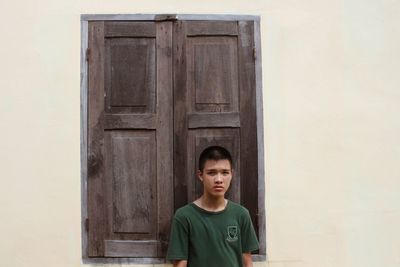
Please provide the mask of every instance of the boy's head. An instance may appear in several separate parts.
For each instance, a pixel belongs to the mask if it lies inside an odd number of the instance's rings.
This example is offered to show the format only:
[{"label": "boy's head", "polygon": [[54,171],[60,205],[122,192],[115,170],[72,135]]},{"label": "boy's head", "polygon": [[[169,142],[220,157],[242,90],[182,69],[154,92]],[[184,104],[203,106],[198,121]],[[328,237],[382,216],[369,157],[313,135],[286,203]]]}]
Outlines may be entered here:
[{"label": "boy's head", "polygon": [[199,158],[199,171],[203,172],[206,161],[211,160],[215,161],[224,160],[228,160],[230,164],[230,168],[233,169],[232,157],[231,156],[230,152],[224,148],[220,146],[210,146],[203,150]]},{"label": "boy's head", "polygon": [[218,146],[212,146],[207,148],[200,154],[199,161],[199,170],[197,171],[197,175],[203,185],[203,195],[210,196],[214,198],[223,198],[229,187],[231,182],[233,173],[232,158],[229,152],[225,148]]}]

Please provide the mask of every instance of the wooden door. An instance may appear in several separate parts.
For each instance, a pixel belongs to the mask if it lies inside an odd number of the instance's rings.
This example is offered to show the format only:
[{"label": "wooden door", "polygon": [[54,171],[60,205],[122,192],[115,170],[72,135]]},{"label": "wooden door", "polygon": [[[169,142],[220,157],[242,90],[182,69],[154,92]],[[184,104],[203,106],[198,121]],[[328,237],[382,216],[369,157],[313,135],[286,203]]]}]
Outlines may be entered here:
[{"label": "wooden door", "polygon": [[179,21],[174,24],[174,71],[175,75],[174,92],[174,171],[175,193],[175,209],[198,198],[202,192],[202,187],[195,174],[199,155],[204,148],[211,145],[220,145],[225,147],[232,153],[234,169],[234,175],[230,189],[227,194],[228,198],[244,205],[249,209],[253,223],[257,229],[258,197],[257,141],[254,44],[253,31],[253,22],[249,21]]},{"label": "wooden door", "polygon": [[254,21],[246,21],[90,21],[89,25],[88,80],[88,250],[88,257],[133,257],[160,258],[165,256],[170,225],[174,210],[197,198],[202,193],[202,187],[195,175],[200,152],[209,145],[222,145],[232,152],[234,168],[234,177],[227,197],[245,206],[249,211],[255,227],[258,233],[258,176],[254,41]]},{"label": "wooden door", "polygon": [[171,217],[173,213],[173,152],[172,65],[172,22],[98,22],[89,22],[89,35],[88,132],[88,257],[163,257],[166,251]]}]

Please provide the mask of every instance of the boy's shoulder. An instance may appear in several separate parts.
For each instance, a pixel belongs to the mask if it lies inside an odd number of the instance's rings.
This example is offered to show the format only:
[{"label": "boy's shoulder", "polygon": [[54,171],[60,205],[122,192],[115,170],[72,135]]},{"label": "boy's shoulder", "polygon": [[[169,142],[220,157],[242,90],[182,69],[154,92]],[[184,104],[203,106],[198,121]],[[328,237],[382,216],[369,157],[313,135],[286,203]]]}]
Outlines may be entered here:
[{"label": "boy's shoulder", "polygon": [[240,204],[230,200],[228,200],[230,207],[234,208],[235,209],[243,211],[247,211],[247,209],[243,206]]},{"label": "boy's shoulder", "polygon": [[191,203],[189,203],[177,209],[175,213],[175,217],[178,218],[182,218],[190,216],[193,212],[194,210]]},{"label": "boy's shoulder", "polygon": [[231,201],[229,201],[229,208],[234,212],[241,215],[248,215],[249,213],[249,212],[245,207],[238,203]]}]

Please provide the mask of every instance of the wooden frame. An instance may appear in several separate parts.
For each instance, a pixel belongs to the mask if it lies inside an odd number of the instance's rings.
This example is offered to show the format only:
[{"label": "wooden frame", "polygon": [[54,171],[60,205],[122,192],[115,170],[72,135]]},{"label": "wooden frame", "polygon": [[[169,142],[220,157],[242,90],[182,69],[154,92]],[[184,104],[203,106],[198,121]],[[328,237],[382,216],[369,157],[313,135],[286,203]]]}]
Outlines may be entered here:
[{"label": "wooden frame", "polygon": [[151,14],[81,14],[81,51],[80,55],[81,59],[80,68],[80,100],[81,118],[80,122],[81,134],[80,152],[81,156],[81,202],[82,200],[81,217],[82,259],[83,263],[92,264],[100,263],[103,264],[163,264],[166,262],[164,258],[89,258],[87,254],[88,239],[87,224],[88,213],[87,206],[87,150],[88,146],[87,137],[88,131],[87,127],[88,117],[88,68],[86,51],[88,47],[88,21],[127,20],[138,21],[153,20],[157,21],[164,20],[193,20],[244,21],[254,21],[255,65],[256,107],[257,119],[257,135],[258,157],[258,211],[259,237],[260,245],[259,254],[253,256],[253,261],[266,261],[267,257],[266,252],[266,223],[265,200],[264,143],[263,110],[262,85],[261,68],[261,47],[260,24],[260,17],[251,15],[218,15],[210,14],[206,15],[180,14],[167,14],[163,15]]}]

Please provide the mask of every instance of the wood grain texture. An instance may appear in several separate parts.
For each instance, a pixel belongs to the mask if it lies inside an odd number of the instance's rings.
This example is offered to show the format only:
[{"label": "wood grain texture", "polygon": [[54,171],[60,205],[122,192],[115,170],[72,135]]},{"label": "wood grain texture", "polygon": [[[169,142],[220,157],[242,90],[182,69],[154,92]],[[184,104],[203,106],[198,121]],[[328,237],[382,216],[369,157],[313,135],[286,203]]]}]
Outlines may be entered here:
[{"label": "wood grain texture", "polygon": [[109,130],[116,129],[151,129],[156,130],[156,124],[157,118],[155,114],[105,114],[105,121],[104,125],[105,129]]},{"label": "wood grain texture", "polygon": [[[178,180],[179,184],[184,184],[186,188],[186,202],[179,204],[183,205],[198,198],[202,193],[203,188],[195,174],[198,157],[203,149],[211,145],[220,145],[225,147],[240,158],[240,145],[239,126],[240,128],[238,81],[237,37],[218,36],[212,35],[217,32],[236,33],[237,29],[237,23],[204,22],[199,23],[183,22],[175,32],[175,42],[179,56],[175,62],[175,105],[180,105],[174,109],[178,119],[174,124],[179,127],[179,131],[175,131],[175,140],[178,140],[179,147],[175,146],[175,154],[180,163],[174,169],[179,171],[179,177],[185,177],[186,181]],[[227,196],[234,201],[240,202],[240,171],[237,171]],[[198,25],[201,29],[202,36],[192,38],[185,29],[190,25]],[[240,170],[240,163],[238,159],[236,166]],[[180,190],[176,185],[175,190]]]},{"label": "wood grain texture", "polygon": [[88,241],[88,257],[104,256],[104,246],[103,241],[106,235],[106,202],[103,182],[104,170],[104,121],[103,117],[104,109],[104,22],[91,22],[89,25],[89,48],[92,52],[89,65],[88,97],[89,101],[88,122],[88,188],[88,216],[89,220]]},{"label": "wood grain texture", "polygon": [[157,183],[156,178],[157,161],[156,154],[156,137],[154,131],[147,131],[143,132],[135,131],[114,131],[108,132],[110,140],[105,144],[107,145],[106,149],[111,155],[111,161],[109,167],[112,171],[112,215],[113,233],[131,233],[154,234],[156,228],[153,223],[157,218],[157,191],[154,185]]},{"label": "wood grain texture", "polygon": [[156,255],[159,245],[160,245],[158,241],[129,241],[109,240],[105,240],[105,256],[108,257],[151,257]]},{"label": "wood grain texture", "polygon": [[190,112],[227,112],[238,111],[239,94],[238,91],[238,69],[237,46],[237,37],[215,36],[203,36],[201,37],[187,37],[187,68],[188,78],[187,78],[189,109]]},{"label": "wood grain texture", "polygon": [[257,140],[256,102],[255,77],[255,69],[253,53],[254,44],[253,29],[253,22],[239,22],[239,41],[240,93],[240,102],[241,124],[240,133],[241,137],[241,176],[243,177],[241,185],[242,204],[249,210],[253,224],[258,233],[258,223],[258,163]]},{"label": "wood grain texture", "polygon": [[187,22],[187,35],[190,36],[198,36],[198,35],[202,36],[207,35],[226,35],[224,36],[231,35],[238,35],[238,31],[237,22],[235,21],[190,21],[192,22]]},{"label": "wood grain texture", "polygon": [[[145,246],[146,252],[140,253],[144,256],[159,257],[165,257],[168,242],[170,223],[173,213],[173,131],[172,88],[172,22],[156,22],[155,56],[156,60],[154,65],[156,81],[154,114],[112,114],[112,119],[121,118],[128,118],[128,122],[124,121],[126,127],[121,134],[127,135],[130,131],[137,141],[130,141],[138,144],[132,146],[130,153],[122,152],[130,147],[126,143],[118,147],[122,157],[119,157],[127,162],[119,165],[109,175],[115,179],[117,172],[128,168],[129,172],[117,187],[119,194],[124,196],[116,200],[113,196],[114,204],[109,210],[109,221],[113,222],[113,227],[109,228],[110,233],[108,237],[112,240],[136,241],[157,240],[158,244],[156,249]],[[137,138],[150,135],[154,136],[153,141],[139,144]],[[121,213],[130,219],[119,224]],[[154,131],[138,131],[143,127],[154,128]],[[146,156],[148,148],[154,149],[150,157]],[[126,252],[119,254],[115,251],[113,255],[127,256]],[[123,194],[126,187],[130,188],[129,193]],[[114,191],[107,193],[112,196],[118,193]],[[134,251],[129,255],[136,255]],[[119,126],[124,126],[118,121]],[[107,188],[113,188],[110,184]],[[131,120],[135,118],[135,123]]]},{"label": "wood grain texture", "polygon": [[82,258],[88,258],[88,231],[87,227],[88,211],[87,207],[88,203],[87,196],[87,148],[88,128],[87,130],[88,122],[88,97],[87,99],[88,91],[88,65],[86,57],[86,53],[88,46],[88,21],[81,21],[81,54],[80,58],[81,62],[80,69],[80,88],[81,86],[80,95],[80,151],[81,159],[80,157],[81,169],[81,219],[81,241]]},{"label": "wood grain texture", "polygon": [[112,39],[110,44],[111,66],[111,106],[146,106],[148,97],[147,92],[154,92],[155,70],[155,43],[153,39],[147,39],[139,38],[131,39],[119,38],[117,39]]},{"label": "wood grain texture", "polygon": [[[104,32],[95,41],[102,45],[93,46],[90,64],[97,72],[89,73],[89,81],[93,81],[93,95],[89,95],[91,114],[97,114],[96,119],[100,122],[94,126],[97,130],[97,143],[93,143],[93,150],[102,152],[92,161],[98,164],[100,158],[101,170],[98,174],[96,187],[89,190],[88,195],[98,192],[93,198],[97,201],[102,200],[102,211],[98,214],[102,215],[101,235],[96,236],[99,245],[97,256],[125,257],[142,255],[142,257],[165,257],[170,224],[173,213],[173,113],[172,104],[173,100],[172,75],[172,22],[156,22],[156,39],[127,38],[120,36],[116,39],[104,37]],[[152,107],[139,115],[135,109],[117,110],[114,107],[140,105],[149,98],[153,101]],[[145,245],[137,251],[127,253],[122,245],[139,241],[157,242],[157,247]],[[109,69],[126,74],[115,76],[119,83],[105,94],[105,85],[115,83],[109,73]],[[149,47],[153,48],[152,59],[141,61],[141,54],[145,54]],[[142,75],[149,75],[154,82],[154,86],[146,86]],[[104,240],[113,240],[112,246],[104,247]],[[124,31],[127,31],[126,27],[136,27],[136,22],[128,25],[124,24]],[[89,222],[97,214],[90,214]],[[111,108],[104,107],[108,102]],[[118,48],[113,51],[113,44]],[[121,47],[127,46],[129,49],[124,48],[120,51]],[[109,45],[105,50],[105,42]],[[149,71],[148,65],[154,71]],[[104,65],[109,68],[106,72]],[[133,90],[132,86],[139,86]],[[136,245],[130,247],[136,249]],[[134,81],[129,81],[133,77]]]},{"label": "wood grain texture", "polygon": [[187,157],[187,133],[188,129],[186,113],[186,100],[187,96],[186,79],[187,64],[186,57],[186,27],[185,23],[181,21],[177,21],[174,25],[174,58],[173,62],[174,74],[174,171],[174,192],[181,192],[174,195],[174,205],[175,209],[183,206],[188,203],[187,192],[187,163],[189,159]]},{"label": "wood grain texture", "polygon": [[130,257],[124,256],[126,257],[117,257],[95,258],[83,258],[82,261],[83,264],[100,265],[119,265],[140,264],[146,264],[152,266],[152,264],[164,264],[167,262],[165,258],[165,257],[158,258],[154,257]]},{"label": "wood grain texture", "polygon": [[172,22],[166,21],[162,22],[157,22],[157,102],[157,175],[158,182],[157,183],[158,201],[157,205],[158,209],[158,217],[157,222],[158,234],[157,238],[160,242],[156,256],[161,257],[166,256],[170,229],[170,224],[173,214],[173,132],[173,88],[172,65]]},{"label": "wood grain texture", "polygon": [[[106,94],[105,98],[106,102],[106,111],[109,113],[155,113],[155,107],[156,59],[155,38],[127,38],[110,38],[106,39]],[[131,24],[133,28],[137,24]]]},{"label": "wood grain texture", "polygon": [[[242,112],[239,116],[239,61],[237,57],[238,45],[237,37],[206,35],[206,30],[201,37],[191,37],[186,31],[186,26],[194,22],[183,22],[175,27],[175,40],[177,56],[175,62],[175,103],[175,138],[176,142],[175,151],[176,158],[175,171],[179,172],[179,177],[174,181],[184,185],[187,192],[186,201],[180,196],[178,200],[183,201],[178,204],[183,205],[198,198],[202,193],[203,188],[195,174],[198,157],[203,149],[211,145],[220,145],[225,147],[238,158],[236,165],[238,169],[235,173],[235,178],[232,183],[231,189],[226,196],[236,202],[241,202],[240,178],[242,174],[240,158],[240,147],[241,143],[240,136],[241,119]],[[237,31],[237,23],[204,22],[197,25],[206,25],[215,32],[226,32],[228,27],[234,28],[231,32]],[[175,185],[175,190],[183,189]],[[222,59],[224,64],[216,63]],[[182,181],[182,177],[186,177],[187,181]]]},{"label": "wood grain texture", "polygon": [[105,22],[105,37],[156,37],[156,28],[154,22],[138,22],[120,21],[116,22],[112,21],[108,21],[110,22]]},{"label": "wood grain texture", "polygon": [[214,127],[218,128],[229,127],[240,127],[240,116],[238,112],[233,112],[229,113],[200,113],[188,114],[188,129],[199,128],[207,128]]}]

